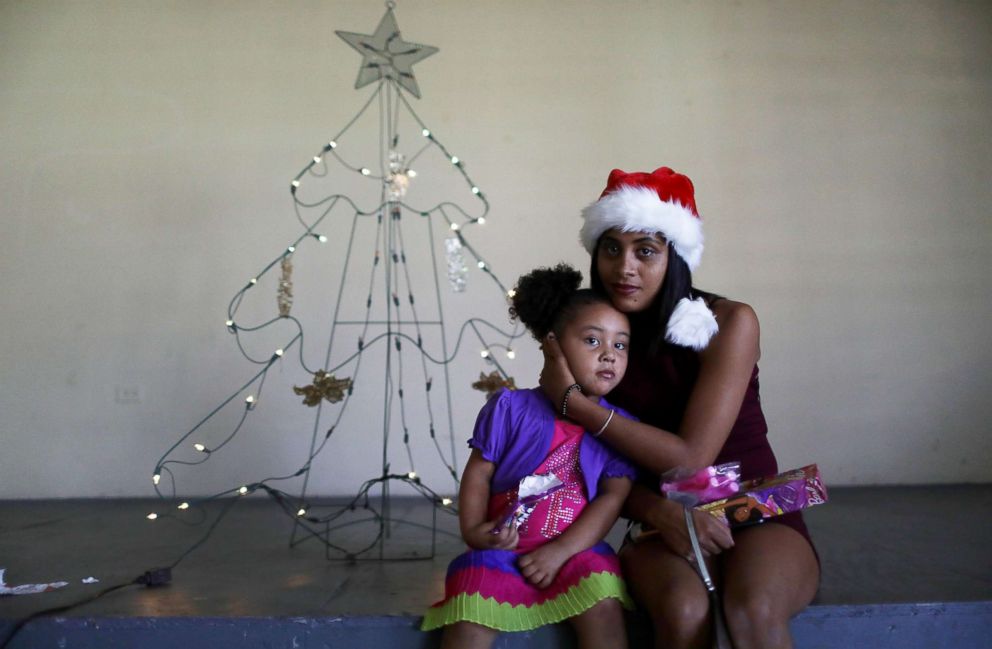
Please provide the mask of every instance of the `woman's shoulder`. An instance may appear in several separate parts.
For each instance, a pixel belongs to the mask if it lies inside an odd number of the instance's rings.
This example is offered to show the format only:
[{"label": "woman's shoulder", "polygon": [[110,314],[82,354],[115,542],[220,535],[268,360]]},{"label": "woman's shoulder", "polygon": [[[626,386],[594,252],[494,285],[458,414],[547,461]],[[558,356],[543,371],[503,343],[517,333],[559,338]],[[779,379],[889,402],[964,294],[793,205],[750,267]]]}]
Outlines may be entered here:
[{"label": "woman's shoulder", "polygon": [[746,303],[723,298],[717,298],[711,302],[710,307],[713,312],[718,324],[718,333],[714,336],[709,345],[702,353],[703,358],[714,355],[721,355],[728,351],[735,351],[754,352],[756,361],[759,354],[760,328],[757,316],[753,308]]}]

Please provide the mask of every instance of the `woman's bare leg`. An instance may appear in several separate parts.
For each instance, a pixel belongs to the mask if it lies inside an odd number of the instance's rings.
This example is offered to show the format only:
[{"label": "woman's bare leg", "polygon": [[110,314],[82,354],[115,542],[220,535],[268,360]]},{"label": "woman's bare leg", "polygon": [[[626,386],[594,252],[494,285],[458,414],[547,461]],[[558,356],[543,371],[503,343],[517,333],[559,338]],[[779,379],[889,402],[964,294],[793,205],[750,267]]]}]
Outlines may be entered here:
[{"label": "woman's bare leg", "polygon": [[722,577],[724,610],[736,649],[790,649],[793,645],[788,621],[812,601],[819,584],[819,567],[810,544],[797,532],[784,524],[766,523],[761,525],[743,530],[735,534],[735,546],[725,554]]},{"label": "woman's bare leg", "polygon": [[705,646],[709,639],[710,623],[709,599],[703,583],[693,567],[686,559],[671,552],[659,541],[647,539],[623,549],[620,555],[624,576],[636,601],[649,612],[654,628],[655,646],[660,649],[679,649]]}]

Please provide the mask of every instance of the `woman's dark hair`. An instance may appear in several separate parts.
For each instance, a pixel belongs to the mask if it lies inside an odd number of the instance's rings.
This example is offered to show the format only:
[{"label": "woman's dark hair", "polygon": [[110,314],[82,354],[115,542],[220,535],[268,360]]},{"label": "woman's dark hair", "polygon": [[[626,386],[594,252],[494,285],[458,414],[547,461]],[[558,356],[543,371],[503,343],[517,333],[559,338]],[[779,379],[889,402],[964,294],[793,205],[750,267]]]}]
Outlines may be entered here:
[{"label": "woman's dark hair", "polygon": [[[646,342],[648,354],[655,354],[668,344],[665,339],[668,323],[676,306],[681,299],[687,297],[691,299],[702,296],[709,304],[719,296],[693,288],[691,271],[683,258],[677,253],[669,241],[667,268],[659,294],[646,310],[637,316],[631,316],[632,336],[632,344],[641,344]],[[591,260],[590,279],[591,289],[603,295],[608,295],[598,271],[597,261],[599,252],[598,241]]]},{"label": "woman's dark hair", "polygon": [[520,277],[514,290],[509,311],[511,318],[519,319],[539,342],[551,331],[559,333],[566,322],[572,318],[580,308],[593,304],[612,304],[605,293],[579,288],[582,281],[581,273],[569,265],[562,263],[552,268],[538,268]]}]

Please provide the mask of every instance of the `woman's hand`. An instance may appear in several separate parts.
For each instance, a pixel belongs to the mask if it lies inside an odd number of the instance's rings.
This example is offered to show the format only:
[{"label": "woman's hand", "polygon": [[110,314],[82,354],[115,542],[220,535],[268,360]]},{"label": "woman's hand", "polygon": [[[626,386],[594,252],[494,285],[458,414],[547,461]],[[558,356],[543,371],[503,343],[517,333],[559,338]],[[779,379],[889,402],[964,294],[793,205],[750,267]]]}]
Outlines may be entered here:
[{"label": "woman's hand", "polygon": [[540,375],[539,384],[548,399],[559,409],[566,390],[575,383],[574,375],[568,366],[554,333],[549,333],[544,339],[541,346],[544,356],[544,365]]},{"label": "woman's hand", "polygon": [[493,549],[512,550],[518,545],[519,535],[515,525],[511,524],[505,526],[497,533],[492,533],[498,522],[494,520],[484,522],[474,526],[464,532],[463,536],[466,543],[471,548],[480,550]]},{"label": "woman's hand", "polygon": [[[673,501],[666,500],[662,510],[654,517],[655,529],[661,539],[672,552],[688,559],[694,556],[683,512],[683,506]],[[733,547],[734,542],[728,525],[708,513],[693,509],[692,514],[698,540],[704,556],[713,556]]]},{"label": "woman's hand", "polygon": [[572,556],[567,550],[554,542],[549,542],[530,553],[522,556],[518,560],[518,565],[523,576],[533,585],[542,589],[550,586],[563,564]]}]

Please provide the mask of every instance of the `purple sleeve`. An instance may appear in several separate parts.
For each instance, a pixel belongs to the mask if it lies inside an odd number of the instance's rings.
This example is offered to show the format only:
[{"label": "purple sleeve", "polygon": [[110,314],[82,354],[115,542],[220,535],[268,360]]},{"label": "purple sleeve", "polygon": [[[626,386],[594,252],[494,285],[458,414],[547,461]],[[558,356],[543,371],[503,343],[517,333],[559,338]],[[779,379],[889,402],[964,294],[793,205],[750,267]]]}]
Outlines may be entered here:
[{"label": "purple sleeve", "polygon": [[467,444],[472,448],[479,450],[485,460],[499,464],[504,452],[506,440],[506,434],[509,428],[511,402],[508,391],[504,388],[496,395],[489,399],[479,412],[472,437]]}]

